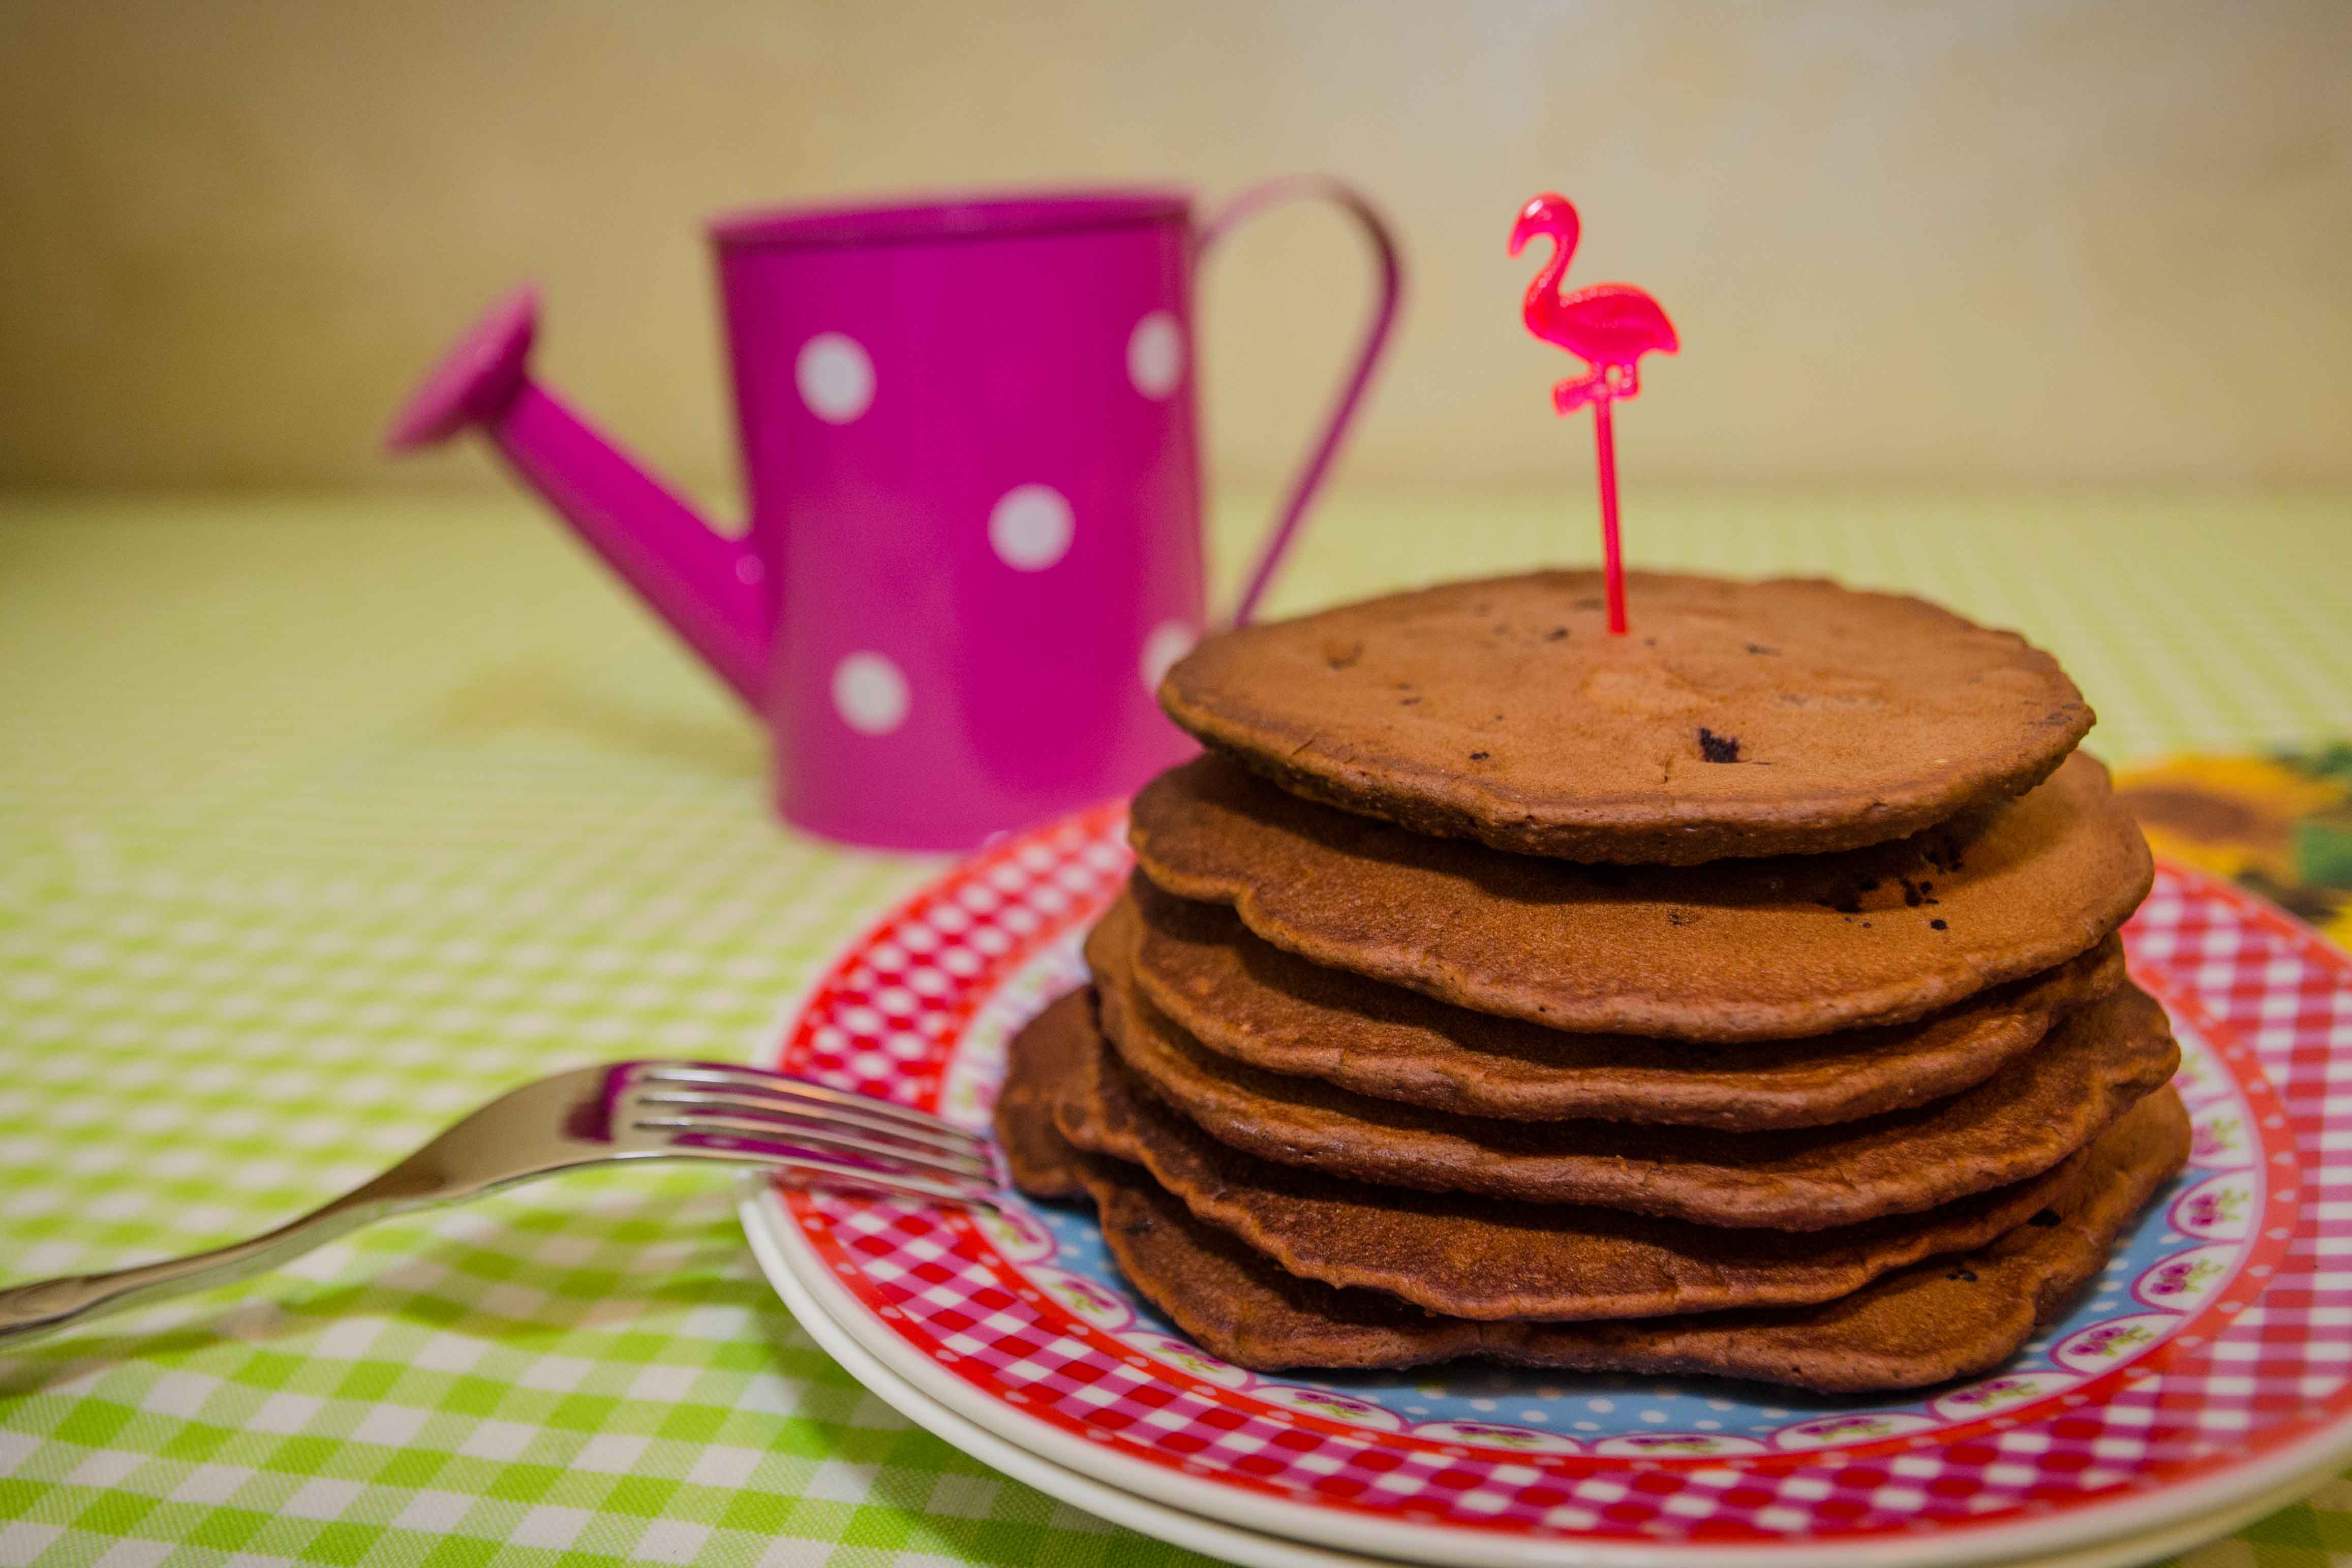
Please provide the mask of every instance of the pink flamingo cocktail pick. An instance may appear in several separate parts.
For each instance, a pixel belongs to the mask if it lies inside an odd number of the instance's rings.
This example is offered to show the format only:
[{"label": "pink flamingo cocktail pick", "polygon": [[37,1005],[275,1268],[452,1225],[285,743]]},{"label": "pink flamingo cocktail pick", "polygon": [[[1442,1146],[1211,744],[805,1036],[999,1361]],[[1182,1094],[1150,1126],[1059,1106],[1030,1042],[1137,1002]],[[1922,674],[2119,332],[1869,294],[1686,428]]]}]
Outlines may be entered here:
[{"label": "pink flamingo cocktail pick", "polygon": [[1580,223],[1574,206],[1562,195],[1544,193],[1521,208],[1510,236],[1509,254],[1516,256],[1533,237],[1551,237],[1555,254],[1531,282],[1524,299],[1524,321],[1531,334],[1575,353],[1591,366],[1588,373],[1559,382],[1552,392],[1556,411],[1563,416],[1589,403],[1594,409],[1609,633],[1621,636],[1627,631],[1611,403],[1639,394],[1638,359],[1645,352],[1675,353],[1679,347],[1675,329],[1659,304],[1647,292],[1625,284],[1599,284],[1564,294],[1559,289],[1580,235]]}]

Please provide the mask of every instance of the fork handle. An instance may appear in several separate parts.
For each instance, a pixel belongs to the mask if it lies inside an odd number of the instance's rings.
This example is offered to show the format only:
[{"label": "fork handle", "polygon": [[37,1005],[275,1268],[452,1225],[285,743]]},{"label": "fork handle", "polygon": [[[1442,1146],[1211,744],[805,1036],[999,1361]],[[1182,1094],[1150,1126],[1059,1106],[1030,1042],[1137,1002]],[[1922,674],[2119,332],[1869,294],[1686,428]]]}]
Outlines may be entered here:
[{"label": "fork handle", "polygon": [[[89,1317],[151,1301],[233,1283],[269,1270],[349,1232],[394,1215],[470,1198],[487,1190],[607,1160],[561,1160],[543,1166],[499,1173],[494,1179],[453,1184],[434,1163],[433,1145],[354,1190],[274,1230],[219,1249],[99,1274],[73,1275],[0,1289],[0,1353]],[[646,1157],[710,1161],[760,1166],[819,1186],[842,1186],[922,1199],[995,1207],[1001,1195],[979,1180],[941,1181],[845,1165],[805,1155],[690,1146],[662,1150]]]},{"label": "fork handle", "polygon": [[430,1206],[430,1199],[384,1189],[388,1184],[382,1177],[263,1235],[203,1252],[95,1274],[72,1275],[0,1289],[0,1351],[68,1326],[84,1318],[155,1300],[236,1282],[275,1268],[345,1234],[394,1214]]}]

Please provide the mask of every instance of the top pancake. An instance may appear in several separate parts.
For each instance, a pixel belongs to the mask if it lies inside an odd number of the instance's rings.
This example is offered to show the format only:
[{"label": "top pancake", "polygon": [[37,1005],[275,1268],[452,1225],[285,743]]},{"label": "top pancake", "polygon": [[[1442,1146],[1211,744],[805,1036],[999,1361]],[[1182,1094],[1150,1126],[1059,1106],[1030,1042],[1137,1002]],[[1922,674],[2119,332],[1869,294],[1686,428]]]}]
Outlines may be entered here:
[{"label": "top pancake", "polygon": [[1895,842],[1841,852],[1678,867],[1579,866],[1421,834],[1297,799],[1213,753],[1160,775],[1134,800],[1129,839],[1150,882],[1178,897],[1230,904],[1254,935],[1313,962],[1410,988],[1465,1008],[1576,1030],[1722,1041],[1785,1039],[1918,1018],[1990,987],[2041,972],[2089,949],[2116,928],[2148,892],[2154,870],[2144,839],[2113,796],[2104,766],[2079,753],[2026,797]]},{"label": "top pancake", "polygon": [[1436,835],[1475,839],[1503,850],[1598,862],[1690,864],[1717,858],[1829,852],[1893,840],[2040,783],[2080,741],[2095,716],[2055,661],[2012,632],[1985,629],[1919,599],[1851,590],[1820,579],[1741,582],[1698,575],[1628,574],[1630,636],[1606,636],[1599,573],[1548,571],[1437,586],[1212,637],[1171,670],[1159,690],[1163,707],[1186,730],[1297,794]]}]

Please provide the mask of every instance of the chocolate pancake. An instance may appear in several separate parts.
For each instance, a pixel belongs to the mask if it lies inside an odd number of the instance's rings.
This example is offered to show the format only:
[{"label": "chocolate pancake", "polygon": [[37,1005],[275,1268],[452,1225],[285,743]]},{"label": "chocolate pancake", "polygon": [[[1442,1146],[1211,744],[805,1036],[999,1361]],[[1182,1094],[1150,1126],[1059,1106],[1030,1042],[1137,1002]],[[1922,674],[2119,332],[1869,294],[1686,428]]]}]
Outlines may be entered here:
[{"label": "chocolate pancake", "polygon": [[1161,705],[1181,727],[1293,792],[1429,833],[1475,839],[1504,850],[1591,862],[1690,864],[1722,857],[1827,852],[1895,839],[2041,782],[2090,729],[2094,715],[2053,659],[2012,632],[1988,630],[1918,599],[1851,590],[1818,579],[1757,581],[1637,572],[1627,577],[1632,636],[1606,636],[1597,572],[1546,571],[1406,592],[1210,638],[1171,669],[1160,688]]},{"label": "chocolate pancake", "polygon": [[1722,1375],[1838,1394],[1927,1386],[1996,1368],[2097,1273],[2120,1231],[2187,1159],[2189,1126],[2178,1097],[2169,1088],[2142,1101],[2093,1145],[2078,1176],[2032,1221],[1972,1252],[1916,1264],[1823,1305],[1576,1323],[1492,1322],[1440,1317],[1379,1291],[1341,1290],[1291,1276],[1233,1237],[1200,1221],[1138,1167],[1099,1156],[1086,1157],[1080,1176],[1097,1207],[1110,1254],[1129,1281],[1207,1351],[1253,1369],[1403,1367],[1475,1356],[1529,1366],[1643,1375]]},{"label": "chocolate pancake", "polygon": [[1596,1121],[1532,1124],[1467,1118],[1354,1094],[1318,1080],[1275,1075],[1205,1051],[1113,976],[1097,977],[1101,1030],[1152,1092],[1218,1141],[1265,1159],[1369,1183],[1538,1202],[1591,1204],[1718,1227],[1821,1229],[1929,1209],[2042,1173],[2089,1142],[2128,1106],[2170,1079],[2179,1056],[2162,1008],[2131,984],[2061,1022],[2036,1050],[1982,1084],[1944,1101],[1842,1125],[1742,1134]]},{"label": "chocolate pancake", "polygon": [[1801,1037],[1919,1018],[1992,987],[2044,971],[2097,946],[2136,908],[2152,883],[2152,862],[2137,828],[2114,800],[2104,766],[2077,753],[2040,787],[1996,810],[1873,849],[1682,867],[1585,867],[1428,836],[1297,799],[1213,754],[1165,772],[1139,795],[1130,812],[1130,840],[1148,879],[1178,897],[1231,904],[1253,934],[1308,960],[1422,991],[1454,1005],[1568,1030],[1727,1041]]},{"label": "chocolate pancake", "polygon": [[[1800,1232],[1710,1228],[1588,1207],[1428,1195],[1339,1180],[1255,1159],[1216,1142],[1149,1095],[1097,1036],[1073,1064],[1056,1070],[1055,1128],[1075,1146],[1140,1166],[1199,1219],[1233,1234],[1295,1275],[1337,1286],[1378,1289],[1438,1313],[1462,1318],[1570,1320],[1657,1315],[1826,1301],[1925,1257],[1975,1248],[2026,1221],[2059,1192],[2085,1156],[2081,1154],[2040,1176],[1931,1211],[1830,1230]],[[1060,1037],[1085,1023],[1063,1015],[1043,1027]],[[1058,1040],[1046,1049],[1066,1062],[1071,1051]]]},{"label": "chocolate pancake", "polygon": [[1058,998],[1020,1031],[1009,1048],[1006,1074],[994,1108],[993,1122],[998,1145],[1014,1186],[1034,1197],[1050,1198],[1077,1197],[1085,1191],[1079,1161],[1054,1126],[1054,1107],[1065,1082],[1101,1048],[1091,994],[1083,988]]},{"label": "chocolate pancake", "polygon": [[1224,1056],[1280,1074],[1315,1077],[1360,1093],[1465,1115],[1520,1120],[1589,1118],[1709,1126],[1735,1132],[1844,1122],[1944,1097],[1980,1082],[2038,1042],[2056,1019],[2112,991],[2125,977],[2121,944],[2115,937],[2051,971],[1990,990],[1914,1023],[1844,1031],[1799,1041],[1724,1045],[1564,1032],[1458,1008],[1300,959],[1251,936],[1226,907],[1172,898],[1139,877],[1088,937],[1087,958],[1097,972],[1128,977],[1150,1004],[1193,1040]]}]

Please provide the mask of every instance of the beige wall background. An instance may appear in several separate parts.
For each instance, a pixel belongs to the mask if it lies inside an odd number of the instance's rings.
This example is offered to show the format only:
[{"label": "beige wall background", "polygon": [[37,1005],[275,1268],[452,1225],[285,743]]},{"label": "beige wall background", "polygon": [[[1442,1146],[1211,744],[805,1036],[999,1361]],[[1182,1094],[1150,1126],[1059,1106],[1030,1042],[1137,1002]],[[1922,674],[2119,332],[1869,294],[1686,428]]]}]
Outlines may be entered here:
[{"label": "beige wall background", "polygon": [[[1638,281],[1668,305],[1686,343],[1620,423],[1628,472],[1674,478],[2352,480],[2352,6],[2342,0],[1955,0],[1955,4],[1538,4],[1534,0],[1201,0],[1161,5],[774,0],[383,0],[359,6],[292,0],[0,0],[0,484],[22,486],[497,483],[476,451],[390,465],[375,439],[417,371],[493,296],[532,277],[549,296],[541,371],[647,458],[701,489],[729,485],[724,382],[698,219],[716,208],[949,184],[1175,177],[1214,196],[1280,170],[1330,169],[1375,193],[1408,246],[1412,293],[1402,343],[1349,459],[1357,479],[1514,480],[1581,461],[1588,437],[1552,420],[1545,390],[1568,361],[1520,334],[1517,298],[1529,269],[1502,254],[1513,209],[1539,187],[1569,192],[1588,225],[1572,279]],[[1286,466],[1320,402],[1367,292],[1360,250],[1338,218],[1306,210],[1267,218],[1212,264],[1203,349],[1215,456],[1226,478],[1257,479]]]}]

